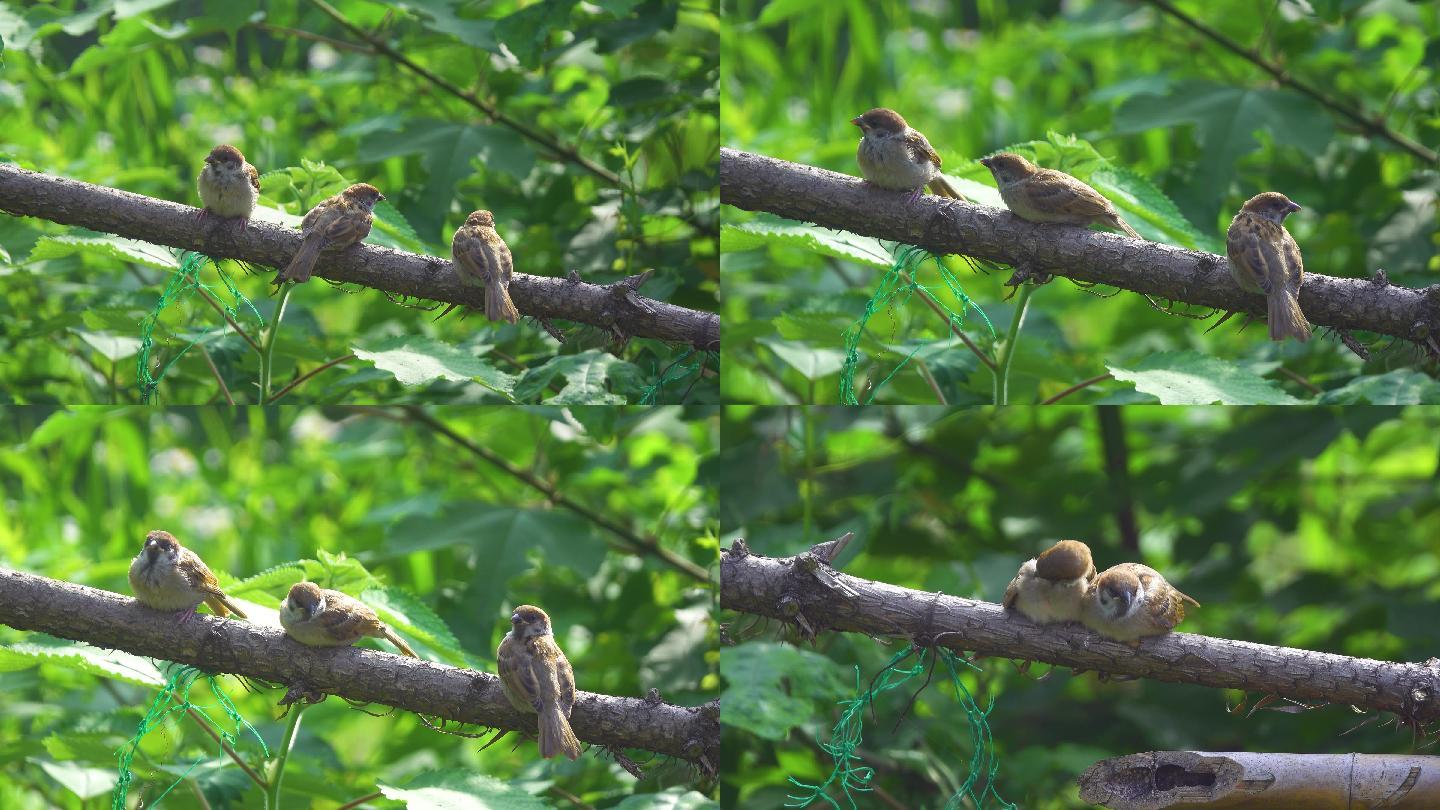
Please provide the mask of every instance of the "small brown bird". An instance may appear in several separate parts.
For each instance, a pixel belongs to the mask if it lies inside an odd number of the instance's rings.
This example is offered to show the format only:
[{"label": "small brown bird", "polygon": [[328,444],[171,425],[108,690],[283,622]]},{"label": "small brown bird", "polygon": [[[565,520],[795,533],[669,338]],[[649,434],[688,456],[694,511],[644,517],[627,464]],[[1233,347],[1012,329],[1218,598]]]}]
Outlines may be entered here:
[{"label": "small brown bird", "polygon": [[575,700],[575,685],[572,667],[555,641],[549,617],[541,608],[522,604],[511,614],[512,628],[500,643],[497,654],[498,671],[508,699],[517,711],[538,714],[539,746],[541,757],[549,759],[561,753],[572,761],[581,755],[580,744],[568,722]]},{"label": "small brown bird", "polygon": [[1024,563],[1007,588],[1003,600],[1004,607],[1018,611],[1037,624],[1080,621],[1085,595],[1096,573],[1089,547],[1085,543],[1073,540],[1061,540],[1035,558]]},{"label": "small brown bird", "polygon": [[173,535],[166,531],[156,530],[148,533],[141,551],[134,559],[129,570],[129,580],[138,601],[150,608],[166,611],[177,611],[177,619],[182,623],[188,620],[202,601],[217,615],[223,617],[231,613],[242,619],[248,617],[221,590],[213,573],[195,553],[183,547]]},{"label": "small brown bird", "polygon": [[1198,602],[1171,586],[1160,573],[1145,565],[1134,563],[1122,563],[1100,573],[1087,592],[1081,619],[1086,626],[1105,637],[1120,641],[1137,648],[1142,637],[1168,634],[1184,617],[1184,601],[1200,607]]},{"label": "small brown bird", "polygon": [[1301,254],[1297,244],[1283,226],[1286,216],[1302,208],[1282,194],[1275,192],[1264,192],[1249,199],[1233,219],[1227,232],[1227,250],[1231,274],[1237,284],[1248,292],[1264,294],[1267,298],[1269,337],[1274,342],[1291,336],[1302,342],[1309,340],[1312,329],[1298,303],[1298,294],[1304,275]]},{"label": "small brown bird", "polygon": [[507,292],[513,273],[512,257],[507,245],[495,229],[493,215],[488,210],[476,210],[469,215],[464,225],[455,231],[452,242],[452,256],[455,268],[462,281],[472,286],[485,285],[485,314],[490,321],[517,323],[520,315]]},{"label": "small brown bird", "polygon": [[376,187],[360,182],[319,203],[307,213],[300,226],[304,237],[301,246],[286,268],[277,275],[273,283],[278,284],[291,280],[301,283],[308,281],[321,252],[342,250],[362,241],[371,231],[373,205],[385,198]]},{"label": "small brown bird", "polygon": [[1038,167],[1020,155],[1003,152],[978,161],[992,172],[1003,201],[1016,216],[1031,222],[1079,225],[1098,224],[1119,229],[1134,238],[1141,238],[1118,214],[1109,200],[1094,189],[1071,175],[1055,170]]},{"label": "small brown bird", "polygon": [[280,605],[279,618],[283,629],[294,639],[309,646],[326,647],[350,646],[363,637],[384,638],[398,648],[405,656],[418,657],[412,648],[389,627],[381,621],[373,610],[361,602],[335,590],[322,589],[312,582],[301,582],[292,586],[287,597]]},{"label": "small brown bird", "polygon": [[239,221],[242,233],[257,203],[260,189],[259,174],[255,167],[246,161],[242,153],[235,147],[223,144],[214,147],[205,159],[205,165],[198,177],[197,186],[203,207],[200,214],[200,219],[210,216]]},{"label": "small brown bird", "polygon": [[942,160],[923,134],[911,128],[896,111],[886,108],[874,108],[850,121],[863,131],[856,157],[863,177],[868,183],[885,189],[910,191],[908,202],[914,202],[920,195],[925,186],[936,196],[965,200],[949,183],[941,173]]}]

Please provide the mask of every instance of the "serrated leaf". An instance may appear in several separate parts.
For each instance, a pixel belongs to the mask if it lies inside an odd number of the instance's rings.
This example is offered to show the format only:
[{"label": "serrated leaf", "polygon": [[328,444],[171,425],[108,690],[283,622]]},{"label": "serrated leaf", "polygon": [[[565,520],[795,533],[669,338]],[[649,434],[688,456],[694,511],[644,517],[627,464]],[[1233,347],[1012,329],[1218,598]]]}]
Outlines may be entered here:
[{"label": "serrated leaf", "polygon": [[680,787],[673,787],[657,793],[630,795],[613,807],[616,810],[718,810],[720,804],[696,791]]},{"label": "serrated leaf", "polygon": [[517,378],[497,369],[488,362],[456,347],[427,337],[400,335],[379,340],[368,349],[357,345],[350,349],[359,358],[373,363],[379,369],[390,372],[402,384],[410,386],[418,385],[440,379],[455,381],[473,381],[512,400]]},{"label": "serrated leaf", "polygon": [[1339,404],[1344,405],[1361,404],[1388,405],[1431,404],[1440,403],[1440,383],[1422,373],[1409,370],[1397,370],[1382,375],[1362,377],[1351,380],[1343,387],[1326,392],[1317,400],[1323,404]]},{"label": "serrated leaf", "polygon": [[505,45],[521,64],[528,68],[537,68],[546,49],[549,36],[554,31],[570,28],[570,13],[578,0],[542,0],[496,21],[494,31],[496,38]]},{"label": "serrated leaf", "polygon": [[557,356],[537,367],[528,370],[514,389],[515,398],[520,401],[529,401],[538,398],[557,376],[566,382],[559,392],[545,400],[545,404],[564,405],[608,405],[625,404],[628,400],[625,394],[638,394],[644,376],[636,366],[602,351],[592,349],[578,354]]},{"label": "serrated leaf", "polygon": [[759,342],[772,351],[782,360],[810,380],[818,380],[838,372],[844,364],[845,354],[841,350],[773,339],[766,339]]},{"label": "serrated leaf", "polygon": [[824,656],[788,645],[769,642],[756,642],[721,648],[720,667],[729,685],[720,698],[726,725],[769,740],[783,740],[793,728],[811,720],[814,715],[814,703],[817,698],[831,704],[847,690],[839,665]]},{"label": "serrated leaf", "polygon": [[122,335],[94,332],[72,328],[70,331],[79,337],[88,345],[113,363],[133,356],[138,352],[141,341],[137,338]]},{"label": "serrated leaf", "polygon": [[1277,383],[1268,380],[1253,370],[1192,351],[1153,354],[1128,367],[1111,364],[1106,367],[1117,380],[1133,383],[1138,391],[1154,396],[1167,405],[1192,405],[1217,403],[1229,405],[1265,404],[1278,405],[1295,405],[1304,402],[1284,392]]},{"label": "serrated leaf", "polygon": [[407,810],[510,810],[546,810],[548,803],[534,796],[524,788],[488,775],[465,769],[450,769],[424,773],[417,776],[402,788],[382,781],[377,782],[377,787],[387,799],[404,802]]},{"label": "serrated leaf", "polygon": [[10,671],[27,668],[42,663],[61,666],[90,674],[124,681],[137,685],[157,688],[163,686],[167,679],[150,660],[121,651],[105,650],[86,644],[36,635],[32,641],[22,642],[0,648],[0,671]]},{"label": "serrated leaf", "polygon": [[440,659],[459,666],[465,666],[467,661],[460,643],[445,623],[430,607],[408,591],[393,587],[374,587],[366,590],[360,595],[361,600],[375,609],[379,615],[414,647],[419,642],[423,644],[420,653],[427,647],[440,655]]},{"label": "serrated leaf", "polygon": [[56,762],[34,758],[29,758],[31,762],[38,765],[49,776],[66,789],[83,800],[110,792],[115,783],[116,775],[113,768],[91,768],[71,762]]},{"label": "serrated leaf", "polygon": [[766,217],[742,224],[723,224],[721,234],[721,253],[730,253],[772,245],[788,245],[822,255],[831,256],[887,269],[893,262],[891,255],[877,239],[773,217]]},{"label": "serrated leaf", "polygon": [[46,236],[37,241],[29,256],[29,261],[49,260],[79,254],[88,254],[106,259],[134,263],[169,271],[179,267],[179,262],[169,249],[150,243],[116,236]]}]

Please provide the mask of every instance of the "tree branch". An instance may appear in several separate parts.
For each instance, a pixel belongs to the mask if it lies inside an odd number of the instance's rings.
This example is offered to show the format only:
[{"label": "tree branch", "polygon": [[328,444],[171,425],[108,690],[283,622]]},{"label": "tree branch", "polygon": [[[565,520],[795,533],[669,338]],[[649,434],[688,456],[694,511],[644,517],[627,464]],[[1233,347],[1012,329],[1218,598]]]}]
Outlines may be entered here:
[{"label": "tree branch", "polygon": [[[387,705],[418,714],[534,734],[535,718],[513,710],[496,675],[356,647],[311,648],[287,638],[278,627],[199,614],[183,624],[156,619],[161,615],[120,594],[0,568],[0,624],[190,665],[211,673],[229,673],[318,691],[355,701]],[[709,774],[719,763],[719,702],[686,708],[652,700],[578,692],[570,724],[581,741],[604,747],[642,749],[685,760]]]},{"label": "tree branch", "polygon": [[1245,752],[1155,751],[1102,759],[1090,767],[1078,778],[1081,800],[1116,810],[1158,810],[1171,807],[1302,808],[1309,810],[1346,810],[1353,807],[1432,808],[1440,805],[1440,757],[1412,755],[1259,753]]},{"label": "tree branch", "polygon": [[1433,167],[1440,159],[1436,152],[1390,128],[1380,116],[1368,117],[1357,108],[1343,103],[1329,96],[1317,88],[1292,76],[1282,67],[1265,59],[1262,54],[1237,42],[1187,14],[1166,0],[1143,0],[1233,53],[1245,59],[1270,75],[1278,82],[1310,97],[1322,105],[1355,123],[1363,132],[1385,138]]},{"label": "tree branch", "polygon": [[[204,226],[197,221],[195,208],[114,189],[0,164],[0,210],[19,216],[32,216],[159,244],[272,267],[284,267],[302,241],[299,231],[253,220],[242,234],[220,222]],[[601,286],[565,278],[515,273],[509,292],[522,314],[548,319],[564,319],[603,327],[623,335],[687,343],[701,350],[718,350],[721,323],[717,314],[692,310],[637,295],[632,278]],[[483,309],[483,289],[463,284],[446,259],[365,244],[323,257],[315,275],[393,293]]]},{"label": "tree branch", "polygon": [[[958,253],[1085,282],[1100,283],[1174,301],[1264,316],[1265,298],[1241,290],[1231,278],[1226,257],[1076,227],[1033,224],[1017,218],[1008,211],[925,195],[911,205],[899,194],[869,187],[856,177],[727,148],[721,148],[721,203],[870,236],[919,246],[938,254]],[[1440,284],[1416,290],[1365,279],[1334,277],[1308,271],[1300,293],[1301,306],[1311,323],[1342,329],[1359,329],[1425,343],[1431,352],[1437,351],[1432,336],[1440,336]]]},{"label": "tree branch", "polygon": [[1421,663],[1394,663],[1178,632],[1145,640],[1138,650],[1103,638],[1077,625],[1054,625],[1041,628],[993,603],[918,591],[837,573],[826,562],[821,545],[794,557],[777,559],[754,555],[739,540],[721,555],[721,608],[778,619],[797,625],[808,638],[829,630],[902,637],[984,655],[1033,660],[1080,669],[1210,687],[1260,692],[1298,701],[1323,701],[1394,713],[1407,723],[1423,724],[1440,720],[1440,657]]}]

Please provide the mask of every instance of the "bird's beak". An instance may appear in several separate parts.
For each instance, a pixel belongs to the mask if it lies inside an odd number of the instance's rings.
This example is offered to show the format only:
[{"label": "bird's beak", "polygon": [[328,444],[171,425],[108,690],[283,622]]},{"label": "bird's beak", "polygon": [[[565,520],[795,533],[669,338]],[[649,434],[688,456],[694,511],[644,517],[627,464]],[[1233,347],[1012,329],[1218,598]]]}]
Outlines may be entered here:
[{"label": "bird's beak", "polygon": [[987,169],[991,167],[992,158],[986,157],[988,158],[983,158],[978,161],[981,165],[985,166]]},{"label": "bird's beak", "polygon": [[1288,208],[1288,212],[1292,213],[1297,211],[1302,210],[1302,206],[1293,202],[1290,202]]},{"label": "bird's beak", "polygon": [[863,122],[862,118],[857,116],[849,122],[863,130],[866,128]]},{"label": "bird's beak", "polygon": [[380,194],[377,199],[379,201],[383,201],[387,199],[383,194]]}]

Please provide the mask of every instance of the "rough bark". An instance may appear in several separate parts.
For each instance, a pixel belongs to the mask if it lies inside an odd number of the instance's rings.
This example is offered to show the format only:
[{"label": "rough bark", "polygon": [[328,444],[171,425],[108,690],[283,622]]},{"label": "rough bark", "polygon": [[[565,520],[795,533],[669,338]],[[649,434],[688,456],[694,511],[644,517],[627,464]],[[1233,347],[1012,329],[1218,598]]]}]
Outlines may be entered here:
[{"label": "rough bark", "polygon": [[1406,723],[1423,724],[1440,720],[1440,658],[1420,663],[1387,662],[1178,632],[1145,640],[1137,649],[1101,637],[1078,625],[1036,625],[994,603],[913,590],[847,575],[831,569],[823,545],[791,558],[771,558],[753,554],[739,541],[721,555],[721,607],[794,623],[808,637],[828,630],[901,637],[990,656],[1040,661],[1079,669],[1210,687],[1239,689],[1307,703],[1328,702],[1394,713]]},{"label": "rough bark", "polygon": [[[110,188],[26,170],[0,163],[0,209],[16,216],[31,216],[149,242],[272,267],[284,267],[301,243],[300,231],[253,220],[243,234],[221,222],[199,223],[196,208]],[[718,314],[692,310],[640,296],[635,290],[645,278],[640,276],[601,286],[561,277],[532,275],[516,272],[509,292],[521,314],[550,319],[562,319],[604,327],[624,337],[644,337],[689,344],[703,350],[719,350],[720,322]],[[446,259],[364,244],[351,249],[323,256],[314,274],[334,281],[353,283],[395,294],[481,309],[484,289],[463,284]],[[512,245],[519,263],[524,263],[523,246]]]},{"label": "rough bark", "polygon": [[[519,714],[508,702],[496,675],[357,647],[321,649],[304,646],[287,637],[278,627],[199,614],[181,625],[120,594],[0,568],[0,623],[126,652],[188,664],[212,673],[232,673],[455,721],[535,734],[535,716]],[[655,699],[638,699],[578,691],[571,722],[581,742],[607,747],[643,749],[689,761],[710,775],[719,762],[719,702],[696,707],[675,706]]]},{"label": "rough bark", "polygon": [[[1034,273],[1046,273],[1135,291],[1166,300],[1264,316],[1265,298],[1242,291],[1231,279],[1226,257],[1077,227],[1032,224],[1012,215],[1009,211],[926,195],[909,205],[903,195],[868,187],[857,177],[722,147],[720,173],[722,203],[859,234],[916,245],[938,254],[960,254],[1003,263]],[[1312,258],[1300,296],[1301,307],[1312,324],[1347,330],[1365,330],[1423,343],[1434,352],[1433,336],[1440,336],[1440,284],[1417,290],[1390,285],[1384,281],[1323,275],[1324,266]]]},{"label": "rough bark", "polygon": [[1081,800],[1117,810],[1159,810],[1176,806],[1252,810],[1350,810],[1354,808],[1382,807],[1400,810],[1430,810],[1440,806],[1440,757],[1411,755],[1326,754],[1177,751],[1156,751],[1109,758],[1095,763],[1078,778]]}]

